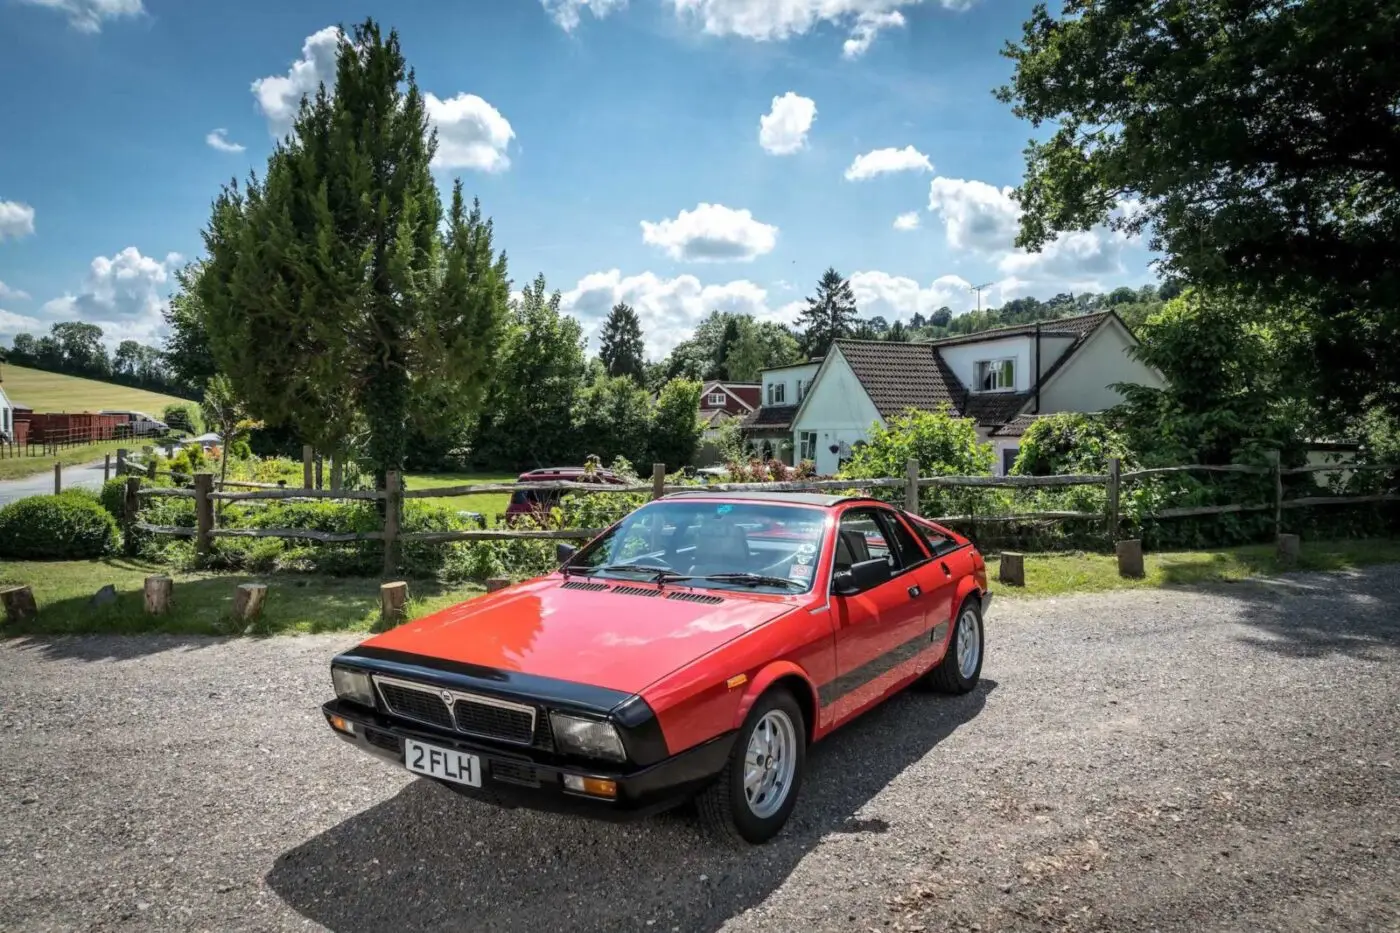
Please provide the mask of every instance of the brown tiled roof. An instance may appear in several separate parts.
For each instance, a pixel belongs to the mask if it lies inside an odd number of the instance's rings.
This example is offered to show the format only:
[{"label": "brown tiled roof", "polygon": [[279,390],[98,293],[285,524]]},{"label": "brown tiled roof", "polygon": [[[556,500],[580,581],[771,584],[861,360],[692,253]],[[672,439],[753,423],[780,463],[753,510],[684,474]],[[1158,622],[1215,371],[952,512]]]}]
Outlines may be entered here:
[{"label": "brown tiled roof", "polygon": [[782,406],[766,406],[755,409],[744,418],[743,427],[748,428],[758,428],[779,429],[789,427],[799,405],[784,405]]},{"label": "brown tiled roof", "polygon": [[[1038,323],[1043,336],[1057,335],[1083,338],[1097,328],[1113,312],[1103,311],[1083,315],[1047,320]],[[975,333],[935,339],[927,342],[931,346],[952,346],[1008,337],[1034,335],[1037,324],[1033,322],[981,331]]]},{"label": "brown tiled roof", "polygon": [[999,426],[994,430],[990,432],[991,436],[1002,437],[1022,437],[1032,424],[1045,415],[1022,414]]}]

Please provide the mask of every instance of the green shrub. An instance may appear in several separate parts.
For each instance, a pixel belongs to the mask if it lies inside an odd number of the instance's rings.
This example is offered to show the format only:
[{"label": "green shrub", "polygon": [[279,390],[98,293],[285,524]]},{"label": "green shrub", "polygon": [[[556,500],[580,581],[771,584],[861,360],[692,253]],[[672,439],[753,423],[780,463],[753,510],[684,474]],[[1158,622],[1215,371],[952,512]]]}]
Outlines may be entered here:
[{"label": "green shrub", "polygon": [[123,516],[125,497],[126,477],[115,477],[106,481],[102,487],[98,497],[101,504],[114,519],[120,522]]},{"label": "green shrub", "polygon": [[91,492],[75,490],[56,495],[36,496],[18,500],[0,510],[0,557],[19,560],[56,560],[96,558],[113,549],[117,542],[117,527],[114,519]]},{"label": "green shrub", "polygon": [[1128,449],[1126,438],[1101,415],[1066,412],[1038,418],[1026,431],[1021,441],[1017,458],[1010,472],[1015,475],[1103,474],[1107,472],[1110,458],[1119,457],[1125,470],[1132,470],[1136,464]]},{"label": "green shrub", "polygon": [[192,403],[175,403],[166,406],[163,411],[162,420],[173,430],[184,430],[192,435],[197,435],[203,432],[203,425],[196,405]]}]

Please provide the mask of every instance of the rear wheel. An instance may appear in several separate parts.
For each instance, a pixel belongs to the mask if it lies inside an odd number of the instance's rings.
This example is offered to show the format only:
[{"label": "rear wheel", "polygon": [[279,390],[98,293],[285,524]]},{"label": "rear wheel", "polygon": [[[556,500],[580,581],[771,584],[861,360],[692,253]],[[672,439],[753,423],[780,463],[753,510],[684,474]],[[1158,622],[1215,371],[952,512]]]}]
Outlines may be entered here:
[{"label": "rear wheel", "polygon": [[696,798],[696,805],[702,824],[712,834],[728,840],[740,840],[754,844],[766,842],[781,830],[794,807],[805,768],[806,726],[801,710],[789,692],[779,689],[766,694],[755,704],[738,733],[728,761],[714,782]]},{"label": "rear wheel", "polygon": [[974,593],[967,598],[959,609],[947,651],[939,664],[925,675],[924,680],[929,687],[940,692],[958,694],[970,692],[978,684],[983,661],[984,633],[978,594]]}]

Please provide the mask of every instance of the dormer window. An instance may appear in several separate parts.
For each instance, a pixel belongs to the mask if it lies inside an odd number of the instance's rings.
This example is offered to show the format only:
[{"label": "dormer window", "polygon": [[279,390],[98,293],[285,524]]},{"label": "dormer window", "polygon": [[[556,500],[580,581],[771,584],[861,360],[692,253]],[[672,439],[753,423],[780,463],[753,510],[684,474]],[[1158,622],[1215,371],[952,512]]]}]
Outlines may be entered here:
[{"label": "dormer window", "polygon": [[801,403],[805,396],[807,391],[810,387],[811,380],[807,380],[797,379],[797,399],[798,403]]},{"label": "dormer window", "polygon": [[981,361],[976,362],[975,375],[977,390],[983,392],[1013,391],[1015,387],[1015,358]]},{"label": "dormer window", "polygon": [[770,383],[767,388],[767,405],[780,405],[784,403],[785,399],[785,383]]},{"label": "dormer window", "polygon": [[708,405],[712,407],[722,407],[725,405],[726,397],[723,392],[718,392],[708,394]]}]

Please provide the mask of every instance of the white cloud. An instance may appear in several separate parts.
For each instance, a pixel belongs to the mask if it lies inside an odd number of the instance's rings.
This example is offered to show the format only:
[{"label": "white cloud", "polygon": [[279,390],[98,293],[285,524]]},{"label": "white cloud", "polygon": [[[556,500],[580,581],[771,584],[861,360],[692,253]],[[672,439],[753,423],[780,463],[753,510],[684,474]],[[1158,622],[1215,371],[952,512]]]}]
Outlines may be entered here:
[{"label": "white cloud", "polygon": [[643,242],[660,247],[674,260],[699,262],[714,261],[751,261],[774,250],[779,227],[756,221],[749,210],[735,210],[719,204],[700,203],[694,211],[683,210],[674,218],[656,222],[642,221]]},{"label": "white cloud", "polygon": [[[916,313],[928,315],[946,305],[957,314],[968,310],[976,303],[969,281],[955,275],[945,275],[936,279],[926,288],[912,278],[892,275],[881,271],[855,272],[849,280],[862,317],[884,316],[888,321],[901,320],[906,321]],[[984,307],[987,303],[987,295],[984,291]]]},{"label": "white cloud", "polygon": [[572,32],[580,23],[581,11],[587,9],[596,19],[602,19],[614,11],[626,6],[626,0],[540,0],[542,6],[558,25],[567,32]]},{"label": "white cloud", "polygon": [[34,223],[35,211],[31,206],[19,202],[0,200],[0,242],[7,238],[17,239],[34,233],[35,227]]},{"label": "white cloud", "polygon": [[893,228],[900,231],[911,231],[919,228],[920,224],[920,218],[917,211],[910,211],[899,215],[894,219]]},{"label": "white cloud", "polygon": [[0,281],[0,299],[21,300],[27,300],[31,297],[27,292],[11,287]]},{"label": "white cloud", "polygon": [[127,16],[137,16],[144,12],[142,0],[21,0],[21,2],[61,12],[66,15],[71,26],[81,32],[92,33],[100,33],[104,20]]},{"label": "white cloud", "polygon": [[133,339],[149,342],[155,340],[164,328],[163,313],[168,305],[168,293],[173,286],[173,271],[184,259],[177,253],[169,253],[163,261],[145,256],[135,247],[127,247],[111,257],[98,256],[92,260],[83,291],[76,295],[66,295],[45,303],[42,310],[52,320],[78,320],[99,325],[104,330],[104,340],[114,343],[124,339]]},{"label": "white cloud", "polygon": [[280,134],[288,130],[298,112],[301,99],[307,95],[314,95],[321,82],[333,90],[336,71],[336,58],[342,34],[337,26],[328,26],[305,38],[301,58],[294,62],[286,75],[275,75],[256,79],[251,86],[258,107],[267,118],[274,134]]},{"label": "white cloud", "polygon": [[505,151],[515,134],[509,122],[495,107],[476,95],[461,93],[442,101],[431,92],[424,97],[427,116],[438,131],[438,149],[432,163],[435,168],[467,168],[489,172],[498,172],[507,169],[511,163]]},{"label": "white cloud", "polygon": [[29,333],[36,336],[47,331],[47,327],[38,319],[0,309],[0,337],[12,337],[18,333]]},{"label": "white cloud", "polygon": [[982,181],[936,177],[930,184],[929,210],[942,216],[949,245],[954,248],[993,253],[1009,251],[1013,248],[1021,211],[1010,187],[997,188]]},{"label": "white cloud", "polygon": [[1123,249],[1126,241],[1103,228],[1095,228],[1088,231],[1074,231],[1062,234],[1035,253],[1017,250],[1002,257],[997,264],[1000,271],[1009,276],[1032,281],[1049,279],[1087,287],[1097,285],[1101,277],[1124,272]]},{"label": "white cloud", "polygon": [[891,28],[900,28],[906,25],[905,16],[896,10],[885,12],[866,12],[859,15],[849,37],[843,44],[842,52],[845,59],[859,58],[866,53],[881,30]]},{"label": "white cloud", "polygon": [[760,118],[759,141],[762,148],[771,154],[782,155],[795,153],[804,147],[807,134],[815,120],[816,108],[815,101],[790,91],[779,97],[773,97],[769,112]]},{"label": "white cloud", "polygon": [[876,150],[857,156],[845,172],[845,178],[849,181],[867,180],[882,174],[906,171],[925,172],[933,172],[933,166],[928,156],[918,151],[912,146],[907,146],[902,149],[886,148]]},{"label": "white cloud", "polygon": [[206,135],[206,143],[212,148],[222,152],[237,153],[245,151],[245,146],[227,139],[227,130],[223,128],[217,128]]},{"label": "white cloud", "polygon": [[752,314],[763,319],[772,319],[776,313],[768,306],[766,290],[753,282],[741,279],[722,284],[702,284],[696,276],[685,274],[672,278],[663,278],[649,271],[626,277],[617,269],[587,275],[562,296],[561,307],[579,318],[590,341],[594,341],[604,319],[615,303],[624,302],[635,308],[639,316],[649,357],[663,357],[678,343],[690,337],[696,325],[713,310]]}]

